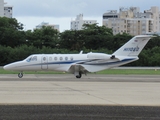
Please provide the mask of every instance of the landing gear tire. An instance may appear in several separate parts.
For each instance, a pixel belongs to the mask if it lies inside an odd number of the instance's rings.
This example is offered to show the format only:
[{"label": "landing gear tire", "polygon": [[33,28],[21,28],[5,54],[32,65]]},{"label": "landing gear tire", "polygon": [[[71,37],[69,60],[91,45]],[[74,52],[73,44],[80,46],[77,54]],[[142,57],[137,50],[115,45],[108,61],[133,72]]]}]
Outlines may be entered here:
[{"label": "landing gear tire", "polygon": [[23,76],[23,73],[19,73],[18,76],[20,78],[24,77]]},{"label": "landing gear tire", "polygon": [[79,75],[76,76],[76,78],[81,78],[82,76],[82,74],[80,72]]}]

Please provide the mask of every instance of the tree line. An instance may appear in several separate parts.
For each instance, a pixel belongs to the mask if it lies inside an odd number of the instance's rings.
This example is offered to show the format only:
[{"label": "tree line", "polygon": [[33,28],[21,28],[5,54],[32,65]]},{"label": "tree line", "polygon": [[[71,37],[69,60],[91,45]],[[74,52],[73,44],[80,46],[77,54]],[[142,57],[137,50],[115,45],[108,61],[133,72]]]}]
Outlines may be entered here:
[{"label": "tree line", "polygon": [[[41,29],[28,30],[26,31],[24,30],[24,26],[23,24],[18,22],[15,18],[12,18],[0,17],[0,65],[2,66],[8,63],[24,59],[31,54],[46,53],[77,53],[81,51],[79,50],[83,50],[85,53],[90,52],[99,52],[108,53],[108,54],[112,53],[134,36],[125,33],[121,34],[113,35],[112,29],[108,28],[104,26],[98,26],[98,24],[94,24],[90,25],[85,23],[82,30],[68,30],[61,32],[58,31],[48,26],[48,27],[43,26]],[[134,66],[160,66],[160,41],[159,43],[160,37],[158,36],[151,39],[153,39],[154,40],[150,40],[147,44],[144,49],[139,56],[139,60],[127,65]]]}]

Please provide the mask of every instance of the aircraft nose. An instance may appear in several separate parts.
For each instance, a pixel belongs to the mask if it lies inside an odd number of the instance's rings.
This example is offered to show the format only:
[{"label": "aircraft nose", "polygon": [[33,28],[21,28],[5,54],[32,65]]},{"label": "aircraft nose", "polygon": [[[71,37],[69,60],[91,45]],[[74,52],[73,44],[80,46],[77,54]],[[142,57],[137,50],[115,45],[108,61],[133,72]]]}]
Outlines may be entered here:
[{"label": "aircraft nose", "polygon": [[6,65],[2,68],[5,70],[9,70],[10,67],[7,65]]},{"label": "aircraft nose", "polygon": [[20,70],[19,66],[24,62],[14,62],[9,64],[8,64],[3,67],[4,70]]},{"label": "aircraft nose", "polygon": [[7,64],[9,65],[6,65],[2,68],[5,70],[13,70],[14,68],[12,64]]}]

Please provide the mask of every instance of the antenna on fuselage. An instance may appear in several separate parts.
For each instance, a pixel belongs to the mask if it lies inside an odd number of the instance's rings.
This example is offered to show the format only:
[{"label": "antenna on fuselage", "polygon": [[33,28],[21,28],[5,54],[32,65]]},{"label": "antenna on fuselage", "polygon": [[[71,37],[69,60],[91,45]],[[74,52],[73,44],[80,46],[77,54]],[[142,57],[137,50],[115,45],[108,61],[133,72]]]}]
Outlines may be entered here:
[{"label": "antenna on fuselage", "polygon": [[82,54],[83,52],[83,50],[81,50],[79,54]]}]

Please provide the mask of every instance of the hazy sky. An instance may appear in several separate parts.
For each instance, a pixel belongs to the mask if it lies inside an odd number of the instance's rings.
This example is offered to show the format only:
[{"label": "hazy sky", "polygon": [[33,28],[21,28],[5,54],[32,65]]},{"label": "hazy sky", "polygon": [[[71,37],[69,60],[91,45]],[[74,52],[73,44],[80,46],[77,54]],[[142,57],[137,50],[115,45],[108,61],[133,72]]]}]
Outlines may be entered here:
[{"label": "hazy sky", "polygon": [[119,10],[120,7],[126,7],[124,8],[131,7],[140,7],[141,13],[142,11],[150,9],[151,6],[156,6],[160,7],[160,0],[3,0],[13,7],[13,18],[15,18],[20,22],[25,25],[26,26],[24,26],[26,30],[36,28],[34,27],[42,22],[48,22],[51,24],[56,24],[60,25],[60,31],[64,31],[65,30],[70,29],[70,21],[75,19],[78,14],[83,14],[83,18],[87,20],[97,20],[97,21],[101,26],[102,24],[102,15],[109,10]]}]

